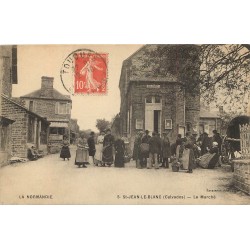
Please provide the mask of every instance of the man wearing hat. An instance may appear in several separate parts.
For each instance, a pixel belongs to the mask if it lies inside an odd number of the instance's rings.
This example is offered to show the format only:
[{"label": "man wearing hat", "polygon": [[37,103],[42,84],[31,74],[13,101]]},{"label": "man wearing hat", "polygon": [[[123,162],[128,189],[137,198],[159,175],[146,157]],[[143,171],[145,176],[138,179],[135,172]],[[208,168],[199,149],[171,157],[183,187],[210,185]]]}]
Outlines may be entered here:
[{"label": "man wearing hat", "polygon": [[114,136],[112,135],[111,134],[111,130],[109,129],[106,130],[106,135],[104,136],[103,147],[103,154],[102,156],[103,164],[104,167],[106,163],[109,167],[113,164],[114,161],[113,156]]},{"label": "man wearing hat", "polygon": [[201,155],[203,155],[209,151],[211,144],[210,140],[207,133],[205,131],[201,136],[201,147],[200,145],[201,151]]},{"label": "man wearing hat", "polygon": [[142,148],[148,149],[146,150],[142,150],[141,155],[141,163],[142,167],[147,167],[147,160],[149,157],[149,140],[151,137],[148,130],[146,130],[144,135],[141,140]]},{"label": "man wearing hat", "polygon": [[90,134],[90,138],[89,136],[87,143],[88,141],[89,152],[89,156],[91,156],[93,160],[93,165],[94,163],[94,157],[96,152],[95,143],[95,133],[92,131]]}]

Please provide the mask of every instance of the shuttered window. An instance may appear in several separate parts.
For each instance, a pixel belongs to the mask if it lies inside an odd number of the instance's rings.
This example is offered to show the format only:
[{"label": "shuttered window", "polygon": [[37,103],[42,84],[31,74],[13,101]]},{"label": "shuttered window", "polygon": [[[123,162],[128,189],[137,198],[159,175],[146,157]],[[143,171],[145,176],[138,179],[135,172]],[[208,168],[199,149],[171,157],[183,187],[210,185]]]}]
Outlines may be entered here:
[{"label": "shuttered window", "polygon": [[71,112],[71,104],[69,103],[63,103],[57,102],[55,108],[55,113],[58,114],[70,114]]}]

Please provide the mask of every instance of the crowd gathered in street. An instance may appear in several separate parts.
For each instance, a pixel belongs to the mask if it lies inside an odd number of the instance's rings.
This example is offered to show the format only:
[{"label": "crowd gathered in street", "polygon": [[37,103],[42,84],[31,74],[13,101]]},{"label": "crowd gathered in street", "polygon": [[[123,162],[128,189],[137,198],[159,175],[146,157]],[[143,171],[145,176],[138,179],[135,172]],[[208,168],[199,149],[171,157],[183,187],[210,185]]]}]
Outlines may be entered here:
[{"label": "crowd gathered in street", "polygon": [[[110,167],[114,164],[114,167],[125,167],[125,163],[129,162],[132,158],[135,162],[136,168],[141,169],[149,169],[170,168],[171,165],[173,171],[185,171],[191,174],[196,167],[208,168],[211,169],[221,164],[220,156],[221,154],[222,138],[216,130],[213,131],[213,136],[210,138],[206,132],[202,133],[197,139],[197,134],[193,133],[187,132],[183,138],[179,133],[174,143],[170,143],[167,133],[164,131],[161,137],[159,133],[153,132],[150,136],[149,130],[137,132],[133,145],[133,151],[130,150],[128,137],[112,136],[110,128],[105,131],[101,131],[97,136],[93,131],[87,136],[82,132],[76,142],[76,146],[75,165],[79,168],[87,168],[87,165],[91,164],[98,167]],[[65,135],[61,149],[60,158],[69,160],[71,158],[70,145],[66,135]]]}]

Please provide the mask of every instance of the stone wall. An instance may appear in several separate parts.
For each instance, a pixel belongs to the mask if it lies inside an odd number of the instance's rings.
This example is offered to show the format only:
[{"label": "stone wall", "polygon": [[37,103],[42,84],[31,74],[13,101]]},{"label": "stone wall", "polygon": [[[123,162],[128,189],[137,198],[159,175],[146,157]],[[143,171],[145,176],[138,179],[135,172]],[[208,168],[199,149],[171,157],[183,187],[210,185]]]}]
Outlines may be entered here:
[{"label": "stone wall", "polygon": [[239,159],[233,161],[234,167],[234,184],[236,188],[250,195],[250,159]]},{"label": "stone wall", "polygon": [[14,156],[26,158],[27,156],[27,145],[26,147],[27,139],[27,133],[28,119],[28,115],[26,111],[17,105],[14,104],[10,101],[4,98],[3,98],[2,102],[3,102],[2,110],[2,114],[6,117],[15,121],[12,125],[11,142],[12,147],[11,148],[12,155]]},{"label": "stone wall", "polygon": [[11,97],[12,91],[11,75],[12,59],[12,46],[0,46],[0,93],[2,93],[8,96],[9,97]]},{"label": "stone wall", "polygon": [[[131,96],[128,106],[132,105],[132,119],[131,123],[132,127],[131,132],[131,137],[134,137],[136,133],[135,125],[136,123],[136,119],[142,119],[144,124],[143,125],[145,130],[145,100],[146,96],[160,96],[162,101],[162,108],[161,112],[162,116],[161,123],[161,132],[165,132],[165,122],[164,124],[165,119],[172,119],[173,125],[172,130],[168,130],[168,135],[171,141],[175,141],[177,134],[177,129],[178,125],[184,125],[184,101],[183,94],[178,87],[177,83],[156,83],[161,85],[159,89],[153,89],[147,88],[147,85],[155,84],[149,82],[143,83],[139,83],[132,83],[129,93]],[[122,120],[127,120],[127,117],[123,114]]]},{"label": "stone wall", "polygon": [[29,101],[33,101],[34,105],[34,109],[32,111],[38,114],[43,117],[46,117],[48,121],[49,120],[51,119],[54,120],[58,119],[58,120],[62,119],[66,119],[69,120],[70,118],[70,114],[56,114],[56,104],[57,102],[64,103],[71,103],[66,101],[53,100],[41,99],[31,98],[27,98],[21,97],[22,100],[25,100],[26,105],[25,105],[28,110],[29,108]]}]

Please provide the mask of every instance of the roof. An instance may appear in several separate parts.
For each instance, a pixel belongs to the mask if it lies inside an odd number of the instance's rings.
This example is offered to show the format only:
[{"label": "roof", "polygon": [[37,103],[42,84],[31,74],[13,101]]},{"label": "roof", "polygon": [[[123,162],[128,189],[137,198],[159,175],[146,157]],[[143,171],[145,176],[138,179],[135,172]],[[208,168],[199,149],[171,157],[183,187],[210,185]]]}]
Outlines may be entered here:
[{"label": "roof", "polygon": [[43,117],[42,117],[36,113],[33,112],[29,110],[25,107],[23,106],[19,103],[18,103],[12,99],[3,94],[1,94],[2,97],[12,103],[25,111],[30,114],[39,118],[45,122],[49,124],[51,122],[46,121],[48,120],[46,119]]},{"label": "roof", "polygon": [[64,95],[60,93],[60,92],[55,89],[53,89],[52,97],[41,96],[41,89],[34,91],[28,94],[21,96],[23,98],[29,98],[46,99],[51,99],[55,100],[53,99],[60,100],[66,100],[72,102],[71,97],[70,99],[70,95]]},{"label": "roof", "polygon": [[0,116],[0,124],[7,125],[14,123],[15,121],[10,119],[3,116]]},{"label": "roof", "polygon": [[193,65],[194,69],[198,72],[198,66],[199,62],[196,58],[198,53],[199,46],[191,44],[159,44],[157,45],[154,44],[150,45],[145,45],[140,48],[125,60],[123,62],[120,78],[119,86],[121,91],[122,91],[126,94],[129,86],[131,82],[156,82],[179,83],[183,81],[182,73],[177,69],[182,67],[187,64]]}]

